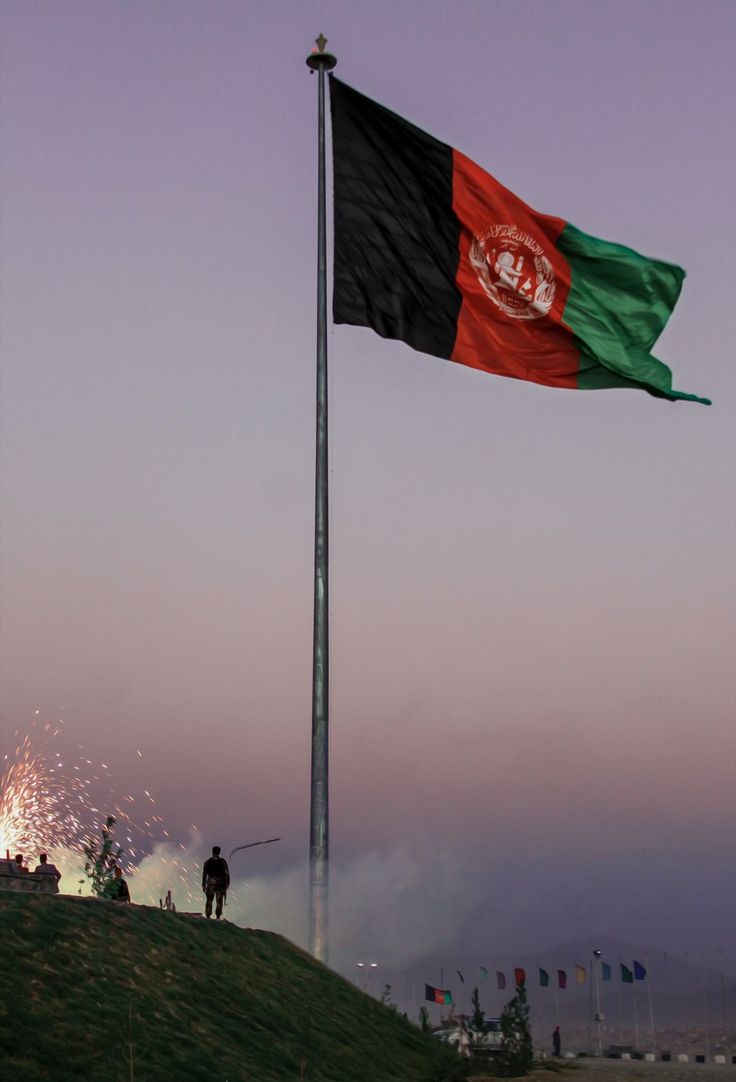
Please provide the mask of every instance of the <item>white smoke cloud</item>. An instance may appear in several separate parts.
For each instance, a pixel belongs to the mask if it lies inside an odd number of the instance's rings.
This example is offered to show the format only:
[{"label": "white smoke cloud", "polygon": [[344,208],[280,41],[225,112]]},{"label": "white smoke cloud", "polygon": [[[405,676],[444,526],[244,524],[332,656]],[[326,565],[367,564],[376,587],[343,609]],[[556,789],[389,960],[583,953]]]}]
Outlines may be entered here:
[{"label": "white smoke cloud", "polygon": [[[446,854],[420,854],[413,850],[397,849],[387,853],[374,852],[332,864],[330,875],[330,962],[333,967],[350,973],[358,960],[378,960],[394,969],[406,968],[422,956],[451,945],[469,912],[468,870]],[[302,946],[307,946],[308,870],[305,863],[274,875],[234,881],[233,896],[228,905],[228,917],[236,923],[277,931]]]},{"label": "white smoke cloud", "polygon": [[[475,892],[472,888],[472,861],[449,851],[398,848],[388,852],[373,852],[330,864],[330,965],[351,974],[358,960],[378,961],[394,970],[405,969],[424,956],[450,949],[470,911]],[[308,872],[306,861],[269,875],[247,876],[239,873],[235,859],[224,917],[237,925],[274,931],[303,947],[307,947],[308,923]],[[170,888],[177,911],[202,912],[204,899],[201,888],[201,867],[210,852],[199,833],[193,833],[186,847],[168,842],[158,843],[137,867],[125,870],[134,903],[157,906]],[[56,851],[54,859],[62,873],[61,891],[76,894],[83,875],[83,859],[71,851]],[[85,880],[81,893],[91,893]]]}]

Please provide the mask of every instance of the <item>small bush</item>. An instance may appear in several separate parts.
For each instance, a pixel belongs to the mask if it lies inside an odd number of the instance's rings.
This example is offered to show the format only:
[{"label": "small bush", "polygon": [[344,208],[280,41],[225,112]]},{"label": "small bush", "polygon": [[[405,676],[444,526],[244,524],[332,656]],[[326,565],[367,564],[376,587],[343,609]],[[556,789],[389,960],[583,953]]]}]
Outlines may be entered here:
[{"label": "small bush", "polygon": [[91,883],[92,892],[99,897],[111,897],[113,893],[115,867],[123,853],[123,849],[118,846],[115,850],[112,835],[116,821],[115,816],[107,816],[105,826],[101,828],[101,840],[91,839],[89,843],[83,847],[85,858],[85,873]]},{"label": "small bush", "polygon": [[518,1077],[528,1074],[533,1064],[533,1045],[529,1027],[529,1010],[524,983],[517,985],[515,996],[504,1007],[500,1020],[502,1033],[501,1052],[494,1065],[496,1074],[503,1077]]}]

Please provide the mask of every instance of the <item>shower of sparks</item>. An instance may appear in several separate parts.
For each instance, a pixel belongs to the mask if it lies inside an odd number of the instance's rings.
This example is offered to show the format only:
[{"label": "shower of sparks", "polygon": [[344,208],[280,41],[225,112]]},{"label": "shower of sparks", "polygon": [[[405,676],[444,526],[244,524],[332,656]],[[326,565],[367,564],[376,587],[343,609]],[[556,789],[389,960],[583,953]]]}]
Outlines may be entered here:
[{"label": "shower of sparks", "polygon": [[38,851],[55,848],[77,848],[89,814],[96,811],[91,802],[88,780],[76,766],[68,776],[60,773],[62,761],[53,748],[61,727],[48,723],[34,724],[18,743],[13,759],[6,755],[0,780],[0,856],[5,851]]},{"label": "shower of sparks", "polygon": [[[42,852],[69,850],[83,856],[83,847],[96,836],[108,816],[115,817],[114,842],[124,850],[121,862],[126,875],[136,876],[136,867],[158,841],[171,839],[161,816],[152,812],[157,803],[149,789],[144,789],[138,797],[131,793],[118,796],[114,790],[109,765],[86,758],[83,747],[77,745],[76,756],[62,755],[56,746],[64,725],[35,719],[26,734],[15,733],[17,744],[13,757],[6,754],[0,762],[0,858],[18,853],[33,857]],[[175,878],[186,901],[193,902],[192,887],[198,880],[198,869],[170,851],[160,857],[166,890]],[[179,842],[178,848],[186,852],[186,847]],[[137,807],[141,818],[134,817]]]}]

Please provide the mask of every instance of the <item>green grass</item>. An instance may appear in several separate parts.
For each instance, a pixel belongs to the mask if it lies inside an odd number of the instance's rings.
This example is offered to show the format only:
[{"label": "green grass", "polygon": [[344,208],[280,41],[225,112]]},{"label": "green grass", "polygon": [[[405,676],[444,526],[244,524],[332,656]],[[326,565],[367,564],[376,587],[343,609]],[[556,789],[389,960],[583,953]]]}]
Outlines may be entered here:
[{"label": "green grass", "polygon": [[239,1082],[438,1082],[453,1076],[457,1058],[402,1018],[369,997],[278,935],[144,908],[91,899],[0,893],[0,1059],[5,1077],[31,1082]]}]

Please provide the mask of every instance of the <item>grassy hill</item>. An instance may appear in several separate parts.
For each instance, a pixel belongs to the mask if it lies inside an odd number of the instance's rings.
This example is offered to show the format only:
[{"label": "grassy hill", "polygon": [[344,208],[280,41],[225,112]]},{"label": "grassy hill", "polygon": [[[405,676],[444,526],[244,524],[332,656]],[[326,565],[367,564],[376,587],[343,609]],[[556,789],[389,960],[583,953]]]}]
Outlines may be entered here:
[{"label": "grassy hill", "polygon": [[453,1076],[457,1058],[404,1020],[276,934],[93,899],[1,892],[0,897],[0,1060],[2,1077],[27,1082],[287,1082],[440,1082]]}]

